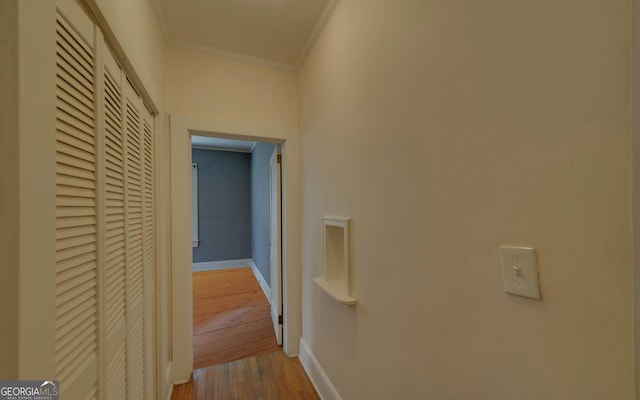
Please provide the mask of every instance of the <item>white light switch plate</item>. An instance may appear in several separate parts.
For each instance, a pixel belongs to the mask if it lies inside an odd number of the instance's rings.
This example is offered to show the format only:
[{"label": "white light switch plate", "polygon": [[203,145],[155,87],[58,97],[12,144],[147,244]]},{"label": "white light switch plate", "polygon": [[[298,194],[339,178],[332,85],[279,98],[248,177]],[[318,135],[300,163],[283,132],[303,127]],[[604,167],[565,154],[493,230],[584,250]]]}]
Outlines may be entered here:
[{"label": "white light switch plate", "polygon": [[527,247],[501,246],[500,249],[504,288],[505,292],[521,296],[540,300],[540,295],[538,274],[535,249]]}]

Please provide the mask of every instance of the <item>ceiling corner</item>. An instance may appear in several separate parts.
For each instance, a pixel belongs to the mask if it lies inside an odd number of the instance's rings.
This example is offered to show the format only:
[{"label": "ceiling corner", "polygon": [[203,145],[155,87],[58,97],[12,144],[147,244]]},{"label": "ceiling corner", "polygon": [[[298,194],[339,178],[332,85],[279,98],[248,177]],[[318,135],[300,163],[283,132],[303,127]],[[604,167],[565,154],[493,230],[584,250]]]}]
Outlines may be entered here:
[{"label": "ceiling corner", "polygon": [[311,32],[294,66],[295,71],[299,68],[306,58],[306,57],[324,29],[324,28],[330,19],[340,0],[329,0],[322,12]]},{"label": "ceiling corner", "polygon": [[160,28],[165,44],[169,41],[169,34],[166,22],[161,7],[158,0],[149,0],[150,3],[157,22]]}]

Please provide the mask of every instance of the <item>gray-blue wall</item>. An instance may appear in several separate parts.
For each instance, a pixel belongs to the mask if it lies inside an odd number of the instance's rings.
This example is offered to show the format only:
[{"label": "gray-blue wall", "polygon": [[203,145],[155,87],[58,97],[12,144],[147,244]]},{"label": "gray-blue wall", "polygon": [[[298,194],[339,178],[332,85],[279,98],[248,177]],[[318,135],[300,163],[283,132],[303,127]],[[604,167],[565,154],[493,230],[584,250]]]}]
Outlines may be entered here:
[{"label": "gray-blue wall", "polygon": [[193,249],[193,262],[201,262],[218,261],[251,258],[252,250],[251,217],[252,213],[251,200],[251,154],[210,150],[192,149],[192,161],[198,164],[198,194],[199,234],[200,246]]},{"label": "gray-blue wall", "polygon": [[270,251],[269,247],[270,231],[270,157],[276,145],[264,143],[258,143],[253,150],[251,162],[252,202],[251,212],[252,218],[252,238],[254,261],[258,269],[267,283],[270,284]]}]

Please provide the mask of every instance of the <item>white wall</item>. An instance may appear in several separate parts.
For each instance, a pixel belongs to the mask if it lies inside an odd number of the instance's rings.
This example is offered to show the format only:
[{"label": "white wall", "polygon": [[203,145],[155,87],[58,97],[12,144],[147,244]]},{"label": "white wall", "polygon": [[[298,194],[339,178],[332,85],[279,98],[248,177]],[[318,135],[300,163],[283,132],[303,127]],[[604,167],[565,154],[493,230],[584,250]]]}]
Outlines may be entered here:
[{"label": "white wall", "polygon": [[185,49],[167,48],[167,109],[170,114],[227,121],[240,121],[244,124],[273,127],[277,129],[290,131],[297,129],[296,86],[296,76],[292,71],[250,63],[211,54]]},{"label": "white wall", "polygon": [[[631,3],[625,0],[550,1],[494,0],[487,2],[342,0],[299,74],[299,117],[302,167],[303,339],[344,399],[435,398],[458,399],[633,399],[634,393],[632,282],[630,74]],[[331,301],[310,280],[321,273],[321,216],[334,214],[352,217],[352,257],[354,289],[359,305],[353,310]],[[503,294],[498,250],[500,244],[530,244],[538,250],[542,302]]]}]

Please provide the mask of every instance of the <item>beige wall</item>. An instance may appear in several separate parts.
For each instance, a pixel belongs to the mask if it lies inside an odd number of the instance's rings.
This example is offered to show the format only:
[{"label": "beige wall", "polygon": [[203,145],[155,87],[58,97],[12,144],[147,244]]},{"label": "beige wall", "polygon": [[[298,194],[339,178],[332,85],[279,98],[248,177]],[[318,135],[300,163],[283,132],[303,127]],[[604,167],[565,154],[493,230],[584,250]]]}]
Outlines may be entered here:
[{"label": "beige wall", "polygon": [[0,62],[0,186],[2,190],[0,197],[0,265],[0,313],[3,317],[3,321],[0,325],[0,375],[3,379],[17,379],[18,351],[16,346],[18,335],[18,307],[17,303],[18,295],[18,206],[19,202],[18,187],[18,171],[15,167],[18,163],[18,126],[16,105],[18,100],[18,83],[16,78],[18,69],[18,9],[17,0],[0,1],[0,59],[4,61]]},{"label": "beige wall", "polygon": [[[299,116],[302,170],[303,338],[344,399],[432,398],[437,399],[633,399],[634,392],[632,288],[630,70],[631,8],[627,0],[541,1],[493,0],[489,2],[342,0],[299,74]],[[310,280],[321,273],[321,216],[334,214],[352,217],[353,280],[358,306],[353,310],[331,301]],[[500,244],[533,245],[537,250],[543,301],[539,302],[503,294],[498,249]]]},{"label": "beige wall", "polygon": [[285,131],[297,130],[296,99],[296,76],[292,71],[250,63],[211,54],[184,49],[167,48],[167,110],[170,115],[178,115],[230,122],[239,121],[249,125],[271,127]]}]

